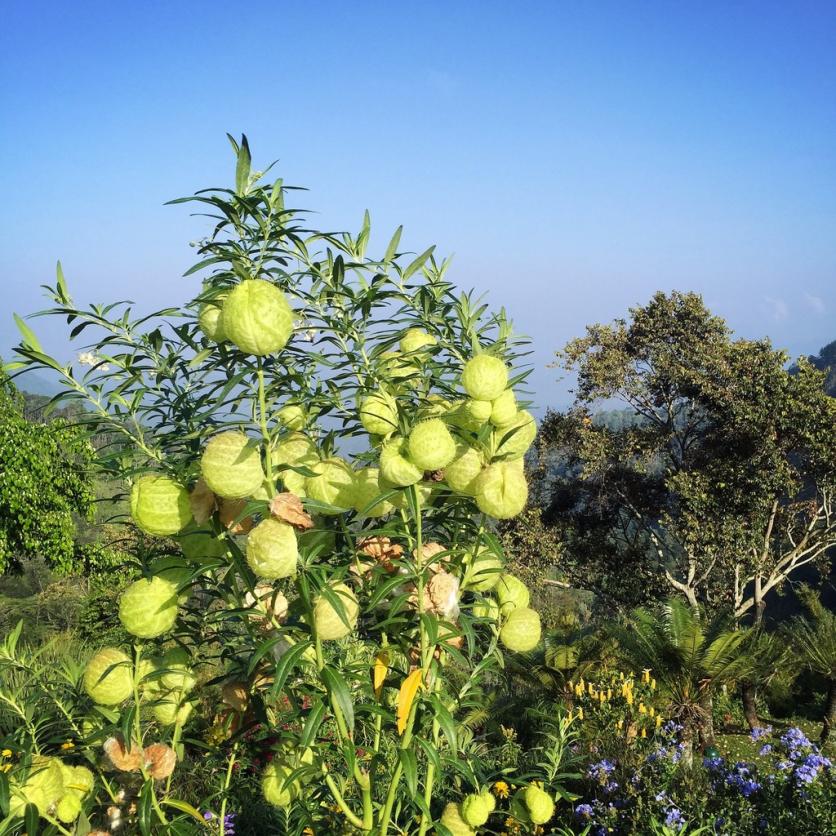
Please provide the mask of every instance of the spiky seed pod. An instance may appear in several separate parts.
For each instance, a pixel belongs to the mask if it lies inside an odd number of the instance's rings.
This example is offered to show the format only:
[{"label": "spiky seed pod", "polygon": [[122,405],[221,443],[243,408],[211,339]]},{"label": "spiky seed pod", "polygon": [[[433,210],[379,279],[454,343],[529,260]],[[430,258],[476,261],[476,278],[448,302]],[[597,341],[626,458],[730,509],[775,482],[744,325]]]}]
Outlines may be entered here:
[{"label": "spiky seed pod", "polygon": [[80,815],[82,806],[80,798],[74,794],[68,793],[59,799],[55,810],[55,814],[59,821],[69,824],[75,821]]},{"label": "spiky seed pod", "polygon": [[485,400],[468,399],[464,403],[462,407],[468,419],[467,424],[471,426],[481,427],[489,420],[492,412],[492,402]]},{"label": "spiky seed pod", "polygon": [[500,556],[486,546],[480,546],[476,552],[470,551],[465,554],[465,561],[467,566],[463,584],[467,589],[480,592],[486,592],[496,587],[502,573],[503,565]]},{"label": "spiky seed pod", "polygon": [[305,423],[305,410],[298,404],[290,402],[277,411],[276,417],[284,426],[293,431],[301,430]]},{"label": "spiky seed pod", "polygon": [[167,632],[174,626],[178,613],[178,605],[177,586],[159,576],[148,579],[143,578],[129,585],[121,595],[119,607],[119,617],[126,630],[133,635],[143,638],[155,638]]},{"label": "spiky seed pod", "polygon": [[388,483],[396,487],[405,487],[421,481],[423,474],[423,470],[410,460],[406,455],[407,444],[406,439],[399,437],[394,437],[383,445],[380,455],[380,474]]},{"label": "spiky seed pod", "polygon": [[258,577],[268,580],[274,580],[295,575],[298,561],[298,546],[296,533],[290,524],[268,517],[258,524],[248,536],[246,548],[246,558],[248,563]]},{"label": "spiky seed pod", "polygon": [[499,634],[500,640],[505,647],[514,652],[527,652],[536,647],[539,642],[541,634],[541,623],[539,615],[532,609],[525,607],[515,609],[508,614]]},{"label": "spiky seed pod", "polygon": [[204,450],[200,464],[203,477],[209,488],[218,496],[229,499],[239,499],[249,497],[258,490],[264,479],[259,446],[242,432],[234,431],[226,431],[218,434],[209,440]]},{"label": "spiky seed pod", "polygon": [[388,501],[378,502],[369,508],[369,505],[385,492],[380,488],[379,480],[380,474],[378,468],[364,468],[356,473],[355,484],[355,496],[354,509],[364,517],[378,517],[387,515],[394,510],[394,506]]},{"label": "spiky seed pod", "polygon": [[400,351],[405,354],[416,352],[437,344],[436,338],[419,328],[410,328],[401,339],[399,345]]},{"label": "spiky seed pod", "polygon": [[535,440],[537,433],[536,423],[532,415],[526,410],[520,410],[509,423],[496,427],[492,433],[494,457],[510,460],[522,458]]},{"label": "spiky seed pod", "polygon": [[516,399],[513,390],[507,389],[492,401],[489,419],[494,426],[502,426],[514,421],[518,413]]},{"label": "spiky seed pod", "polygon": [[461,807],[454,802],[449,802],[444,809],[440,821],[450,832],[454,836],[475,836],[476,831],[471,827],[463,817]]},{"label": "spiky seed pod", "polygon": [[147,474],[137,479],[132,486],[130,501],[132,518],[141,529],[147,533],[159,536],[166,536],[178,533],[190,522],[192,516],[188,490],[181,484],[170,477],[160,474]]},{"label": "spiky seed pod", "polygon": [[98,705],[117,705],[129,697],[133,689],[131,660],[125,653],[115,648],[103,648],[93,655],[87,664],[83,676],[83,685],[86,692]]},{"label": "spiky seed pod", "polygon": [[381,391],[365,396],[361,402],[359,412],[360,423],[369,434],[387,436],[396,430],[398,426],[398,412],[397,403],[393,397],[385,392]]},{"label": "spiky seed pod", "polygon": [[166,727],[179,723],[182,727],[186,723],[194,708],[194,703],[186,702],[183,694],[175,691],[170,691],[158,698],[152,708],[152,714],[159,724]]},{"label": "spiky seed pod", "polygon": [[456,453],[455,441],[443,421],[436,418],[418,423],[411,431],[408,441],[408,448],[409,460],[417,467],[425,471],[439,470],[447,466],[453,459]]},{"label": "spiky seed pod", "polygon": [[359,612],[359,606],[353,591],[345,584],[339,583],[331,586],[332,593],[340,599],[344,612],[340,614],[325,595],[320,594],[317,598],[314,607],[314,624],[317,634],[321,640],[337,640],[343,638],[353,631],[356,625]]},{"label": "spiky seed pod", "polygon": [[191,580],[192,568],[181,557],[174,555],[170,555],[153,560],[150,569],[152,575],[160,577],[173,584],[178,591],[178,599],[182,603],[188,599],[190,592],[189,584]]},{"label": "spiky seed pod", "polygon": [[190,666],[191,658],[187,650],[179,646],[175,646],[165,651],[160,662],[160,668],[165,670],[161,677],[161,683],[166,689],[179,691],[185,694],[192,690],[197,683],[197,679]]},{"label": "spiky seed pod", "polygon": [[500,605],[503,614],[509,614],[513,609],[528,607],[530,602],[530,592],[524,583],[512,574],[506,573],[498,577],[494,586],[494,590]]},{"label": "spiky seed pod", "polygon": [[309,498],[334,506],[333,510],[319,510],[324,514],[337,514],[354,506],[355,486],[355,474],[349,464],[341,458],[334,457],[315,463],[310,468],[316,475],[305,480],[305,489]]},{"label": "spiky seed pod", "polygon": [[467,824],[473,827],[479,827],[485,824],[494,808],[495,804],[493,797],[490,793],[474,793],[466,796],[461,803],[461,811],[462,817]]},{"label": "spiky seed pod", "polygon": [[479,354],[467,361],[464,367],[462,375],[462,384],[469,397],[476,400],[493,401],[506,389],[508,382],[508,368],[502,359],[486,354]]},{"label": "spiky seed pod", "polygon": [[284,294],[272,283],[259,279],[250,279],[242,282],[230,292],[223,305],[223,326],[227,338],[243,352],[258,356],[264,356],[281,350],[289,340],[293,329],[293,312]]},{"label": "spiky seed pod", "polygon": [[500,617],[500,610],[498,602],[493,598],[489,597],[485,597],[473,603],[472,612],[474,617],[486,619],[493,621],[498,621]]},{"label": "spiky seed pod", "polygon": [[305,466],[314,463],[320,459],[315,443],[302,432],[294,432],[280,439],[272,450],[271,456],[273,465],[279,467],[285,465]]},{"label": "spiky seed pod", "polygon": [[265,769],[262,776],[262,792],[264,797],[271,805],[281,808],[288,807],[297,795],[299,786],[298,782],[288,780],[294,769],[274,759]]},{"label": "spiky seed pod", "polygon": [[476,502],[480,511],[497,519],[510,519],[523,511],[528,498],[528,486],[524,473],[512,463],[499,462],[488,466],[479,476],[474,483]]},{"label": "spiky seed pod", "polygon": [[63,778],[59,759],[35,754],[31,760],[26,780],[21,786],[10,780],[9,814],[13,817],[23,817],[26,804],[34,804],[41,816],[45,816],[64,794]]},{"label": "spiky seed pod", "polygon": [[450,488],[458,493],[470,496],[474,495],[476,481],[484,466],[482,455],[479,451],[460,441],[456,446],[456,457],[444,468],[444,477],[447,484]]},{"label": "spiky seed pod", "polygon": [[227,338],[223,323],[223,306],[228,294],[224,293],[200,305],[198,312],[198,323],[201,330],[209,340],[218,343],[224,342]]},{"label": "spiky seed pod", "polygon": [[548,822],[554,814],[555,810],[555,805],[552,797],[536,784],[532,783],[525,789],[524,798],[531,822],[537,825],[542,825]]},{"label": "spiky seed pod", "polygon": [[216,536],[208,525],[199,526],[195,524],[190,524],[180,533],[177,538],[184,556],[190,561],[199,562],[225,556],[226,552],[226,541]]}]

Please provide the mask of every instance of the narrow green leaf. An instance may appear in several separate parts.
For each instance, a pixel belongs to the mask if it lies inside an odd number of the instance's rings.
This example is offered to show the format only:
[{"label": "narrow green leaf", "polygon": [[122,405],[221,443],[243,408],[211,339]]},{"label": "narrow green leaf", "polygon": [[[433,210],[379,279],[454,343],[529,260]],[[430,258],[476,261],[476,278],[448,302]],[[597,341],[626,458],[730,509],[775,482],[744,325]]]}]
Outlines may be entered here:
[{"label": "narrow green leaf", "polygon": [[27,347],[42,354],[44,351],[38,339],[34,333],[18,314],[12,314],[17,326],[23,337],[23,344]]},{"label": "narrow green leaf", "polygon": [[58,260],[56,269],[57,277],[57,288],[59,297],[62,303],[67,304],[70,300],[70,299],[62,267],[60,260]]},{"label": "narrow green leaf", "polygon": [[417,797],[418,793],[418,780],[417,759],[414,752],[410,749],[398,749],[399,758],[403,768],[403,772],[408,791],[413,798]]},{"label": "narrow green leaf", "polygon": [[175,799],[163,799],[162,802],[164,805],[172,807],[191,816],[202,824],[205,824],[205,820],[198,810],[186,802]]},{"label": "narrow green leaf", "polygon": [[397,251],[397,248],[399,244],[403,230],[403,226],[401,225],[396,230],[391,239],[384,256],[383,261],[386,262],[390,262],[394,257]]},{"label": "narrow green leaf", "polygon": [[341,674],[335,669],[327,665],[321,672],[322,679],[328,690],[333,697],[339,709],[342,714],[349,732],[353,734],[354,722],[354,712],[352,699],[347,685]]},{"label": "narrow green leaf", "polygon": [[402,276],[403,280],[407,279],[420,269],[435,249],[435,245],[433,245],[411,262],[404,270]]},{"label": "narrow green leaf", "polygon": [[251,170],[251,156],[246,135],[242,135],[241,143],[237,155],[236,178],[236,190],[237,194],[242,196],[246,194]]},{"label": "narrow green leaf", "polygon": [[39,829],[39,812],[37,807],[31,803],[27,803],[24,814],[24,825],[27,836],[37,836]]}]

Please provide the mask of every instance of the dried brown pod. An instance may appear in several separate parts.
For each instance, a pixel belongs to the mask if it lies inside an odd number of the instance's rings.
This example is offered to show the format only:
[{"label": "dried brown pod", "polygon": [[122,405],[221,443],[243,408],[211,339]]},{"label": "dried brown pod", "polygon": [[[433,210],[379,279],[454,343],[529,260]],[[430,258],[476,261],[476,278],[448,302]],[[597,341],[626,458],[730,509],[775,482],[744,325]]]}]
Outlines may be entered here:
[{"label": "dried brown pod", "polygon": [[199,478],[191,492],[189,498],[192,514],[196,523],[200,525],[208,521],[216,510],[217,504],[217,499],[202,477]]},{"label": "dried brown pod", "polygon": [[268,629],[272,626],[268,620],[271,615],[279,623],[284,623],[287,617],[289,605],[287,598],[270,584],[262,583],[256,585],[252,592],[247,592],[244,598],[244,604],[256,610],[254,617],[263,618],[268,622],[264,625]]},{"label": "dried brown pod", "polygon": [[105,753],[112,764],[117,770],[129,772],[140,770],[143,762],[143,753],[141,748],[134,746],[129,750],[127,750],[123,738],[119,737],[111,737],[104,741],[103,748]]},{"label": "dried brown pod", "polygon": [[168,777],[173,773],[177,760],[175,752],[170,746],[160,743],[155,743],[145,748],[143,754],[144,756],[145,766],[149,776],[157,780],[161,780]]},{"label": "dried brown pod", "polygon": [[246,499],[234,500],[225,499],[221,501],[218,511],[220,520],[223,525],[235,535],[241,535],[246,534],[254,527],[254,521],[251,516],[238,520],[246,505]]},{"label": "dried brown pod", "polygon": [[359,539],[357,543],[358,552],[371,558],[385,568],[390,573],[396,571],[396,566],[392,562],[403,555],[403,546],[391,542],[390,538],[381,536],[373,536]]},{"label": "dried brown pod", "polygon": [[[421,554],[421,561],[422,565],[428,564],[437,555],[448,551],[448,548],[436,542],[430,542],[422,545]],[[427,567],[431,572],[436,573],[443,571],[449,563],[450,555],[446,556],[432,563]],[[413,551],[413,557],[417,560],[418,554],[417,549]]]},{"label": "dried brown pod", "polygon": [[269,505],[270,512],[272,516],[301,530],[306,530],[314,527],[314,522],[310,515],[305,511],[300,498],[292,492],[283,492],[274,496]]},{"label": "dried brown pod", "polygon": [[247,684],[241,681],[231,681],[224,684],[221,690],[221,694],[223,702],[235,710],[242,713],[246,711],[249,703],[249,694]]}]

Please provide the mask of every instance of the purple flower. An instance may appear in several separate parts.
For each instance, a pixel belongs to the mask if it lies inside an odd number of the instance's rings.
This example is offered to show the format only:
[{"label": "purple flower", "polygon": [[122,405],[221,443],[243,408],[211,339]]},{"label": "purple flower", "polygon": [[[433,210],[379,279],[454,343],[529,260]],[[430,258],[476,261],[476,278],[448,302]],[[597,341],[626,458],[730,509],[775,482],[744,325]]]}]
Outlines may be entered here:
[{"label": "purple flower", "polygon": [[773,748],[771,744],[766,744],[761,747],[759,752],[760,756],[765,756],[772,752]]},{"label": "purple flower", "polygon": [[711,771],[717,771],[722,768],[723,764],[723,758],[719,756],[714,757],[707,757],[703,759],[703,764],[705,768]]},{"label": "purple flower", "polygon": [[575,815],[579,818],[591,818],[593,814],[593,809],[591,805],[586,803],[582,803],[577,805],[575,809]]},{"label": "purple flower", "polygon": [[773,729],[771,726],[766,726],[762,727],[756,727],[751,730],[750,735],[750,739],[755,742],[759,740],[764,737],[768,736],[772,733]]},{"label": "purple flower", "polygon": [[587,778],[603,785],[607,784],[610,775],[615,769],[615,763],[605,759],[590,765],[587,771]]},{"label": "purple flower", "polygon": [[667,811],[665,821],[666,826],[670,828],[675,828],[680,831],[684,825],[684,819],[681,811],[677,808],[672,806]]},{"label": "purple flower", "polygon": [[210,811],[206,811],[203,815],[204,820],[208,821],[212,821],[215,817],[214,813]]}]

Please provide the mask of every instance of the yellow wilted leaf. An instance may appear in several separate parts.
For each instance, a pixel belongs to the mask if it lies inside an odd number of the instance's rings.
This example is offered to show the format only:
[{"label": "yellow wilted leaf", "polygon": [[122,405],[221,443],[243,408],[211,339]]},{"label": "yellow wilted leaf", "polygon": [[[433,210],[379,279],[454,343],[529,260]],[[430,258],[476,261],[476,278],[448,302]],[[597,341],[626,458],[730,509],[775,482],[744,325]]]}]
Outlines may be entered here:
[{"label": "yellow wilted leaf", "polygon": [[421,669],[416,669],[408,675],[401,686],[398,699],[397,714],[397,726],[399,734],[403,734],[416,695],[421,683]]},{"label": "yellow wilted leaf", "polygon": [[389,655],[387,651],[383,650],[376,655],[373,673],[373,687],[375,696],[379,701],[382,691],[383,684],[389,667]]}]

